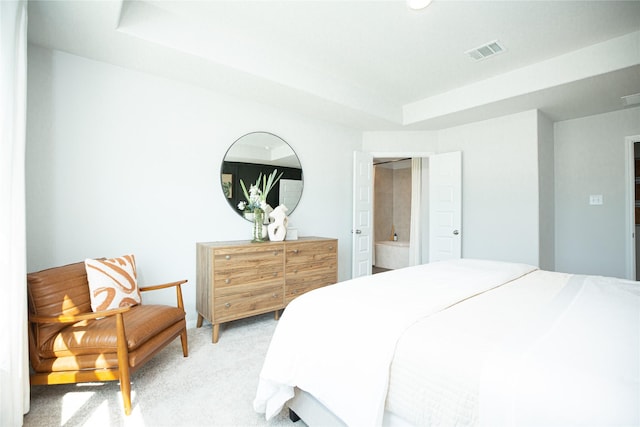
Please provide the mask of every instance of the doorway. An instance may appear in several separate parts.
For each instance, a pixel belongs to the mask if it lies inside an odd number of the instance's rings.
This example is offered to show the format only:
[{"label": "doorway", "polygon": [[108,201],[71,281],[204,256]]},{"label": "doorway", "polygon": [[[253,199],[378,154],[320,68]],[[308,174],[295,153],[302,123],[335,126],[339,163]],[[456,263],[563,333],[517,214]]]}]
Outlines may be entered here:
[{"label": "doorway", "polygon": [[410,233],[412,205],[412,171],[411,158],[379,158],[373,157],[373,225],[372,229],[373,243],[373,273],[397,269],[409,266],[409,247],[411,239]]},{"label": "doorway", "polygon": [[640,263],[640,241],[637,237],[640,230],[640,135],[630,137],[626,137],[627,149],[628,190],[627,193],[627,223],[628,227],[627,238],[627,278],[634,280],[640,280],[640,269],[637,268]]},{"label": "doorway", "polygon": [[[461,195],[461,152],[444,153],[438,154],[427,152],[410,153],[370,152],[355,151],[353,169],[352,253],[352,279],[372,274],[373,258],[373,158],[411,158],[412,170],[411,218],[416,218],[411,221],[409,253],[410,265],[416,265],[436,260],[461,258],[461,234],[460,229]],[[456,182],[452,182],[450,178],[456,178]],[[434,174],[435,169],[441,171]],[[421,172],[414,173],[415,169]],[[432,168],[436,164],[440,166]]]},{"label": "doorway", "polygon": [[640,135],[636,135],[625,138],[627,149],[627,181],[628,185],[627,196],[627,228],[628,228],[626,241],[627,249],[627,278],[633,280],[640,280],[640,269],[637,268],[640,264],[640,239],[636,238],[640,230]]},{"label": "doorway", "polygon": [[634,222],[634,230],[633,234],[635,243],[635,263],[635,280],[640,280],[640,272],[637,267],[640,263],[638,258],[640,257],[640,250],[639,245],[640,239],[635,238],[640,230],[640,142],[633,142],[634,162],[633,161],[634,168],[633,184],[634,192],[633,214]]}]

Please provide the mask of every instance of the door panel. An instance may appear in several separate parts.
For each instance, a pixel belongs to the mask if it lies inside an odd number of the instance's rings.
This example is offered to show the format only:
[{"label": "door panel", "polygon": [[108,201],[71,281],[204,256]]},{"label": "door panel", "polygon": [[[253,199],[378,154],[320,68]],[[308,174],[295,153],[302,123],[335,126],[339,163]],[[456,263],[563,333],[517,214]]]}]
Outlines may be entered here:
[{"label": "door panel", "polygon": [[294,209],[301,198],[303,189],[303,181],[300,180],[282,179],[279,182],[280,186],[279,197],[279,204],[287,206],[290,211]]},{"label": "door panel", "polygon": [[369,275],[372,273],[372,234],[373,186],[373,158],[370,153],[358,152],[354,152],[353,202],[352,233],[352,278]]},{"label": "door panel", "polygon": [[429,253],[431,262],[449,259],[461,259],[461,241],[462,237],[461,222],[461,183],[462,179],[461,168],[461,152],[454,152],[429,156],[430,218],[430,240]]}]

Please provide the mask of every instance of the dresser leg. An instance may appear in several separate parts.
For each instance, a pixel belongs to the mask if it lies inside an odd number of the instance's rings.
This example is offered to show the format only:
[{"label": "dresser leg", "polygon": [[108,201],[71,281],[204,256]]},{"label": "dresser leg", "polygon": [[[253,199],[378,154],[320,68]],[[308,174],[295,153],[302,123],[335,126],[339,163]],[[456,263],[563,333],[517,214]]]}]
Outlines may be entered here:
[{"label": "dresser leg", "polygon": [[215,343],[217,343],[219,339],[219,324],[213,324],[212,342]]},{"label": "dresser leg", "polygon": [[203,321],[203,317],[202,315],[198,313],[197,324],[197,328],[198,328],[202,327]]},{"label": "dresser leg", "polygon": [[276,321],[279,320],[281,313],[280,315],[280,310],[276,310],[274,313],[274,318]]}]

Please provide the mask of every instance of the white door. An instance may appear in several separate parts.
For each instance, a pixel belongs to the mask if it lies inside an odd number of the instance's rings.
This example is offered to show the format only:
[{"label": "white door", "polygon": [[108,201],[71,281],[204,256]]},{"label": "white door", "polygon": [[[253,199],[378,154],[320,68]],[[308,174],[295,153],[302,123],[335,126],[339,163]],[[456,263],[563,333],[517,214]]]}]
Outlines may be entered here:
[{"label": "white door", "polygon": [[353,181],[353,207],[352,230],[352,278],[369,275],[372,273],[372,237],[373,185],[373,158],[370,153],[358,152],[354,152]]},{"label": "white door", "polygon": [[279,182],[280,187],[279,190],[279,204],[287,207],[289,211],[295,208],[298,202],[301,198],[303,187],[303,180],[280,179]]},{"label": "white door", "polygon": [[462,236],[461,223],[461,193],[462,189],[461,152],[453,152],[429,156],[429,228],[430,232],[429,243],[429,252],[430,262],[451,259],[461,259],[461,240]]}]

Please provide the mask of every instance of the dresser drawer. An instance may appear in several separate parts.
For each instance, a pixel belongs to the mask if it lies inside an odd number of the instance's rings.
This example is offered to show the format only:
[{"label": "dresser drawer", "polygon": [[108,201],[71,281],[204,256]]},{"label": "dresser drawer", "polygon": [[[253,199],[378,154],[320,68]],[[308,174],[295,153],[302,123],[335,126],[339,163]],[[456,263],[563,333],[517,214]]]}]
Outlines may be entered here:
[{"label": "dresser drawer", "polygon": [[259,285],[267,283],[273,284],[282,283],[284,277],[282,264],[275,266],[262,266],[258,269],[248,270],[233,270],[233,269],[222,271],[215,275],[213,282],[216,289],[221,288],[234,287],[246,285]]},{"label": "dresser drawer", "polygon": [[284,304],[283,289],[281,285],[275,286],[266,286],[254,287],[250,289],[246,286],[242,291],[228,294],[216,292],[214,307],[214,322],[223,322],[233,320],[280,309]]},{"label": "dresser drawer", "polygon": [[286,274],[285,276],[288,284],[290,280],[294,281],[301,277],[309,275],[332,274],[335,281],[335,276],[337,269],[337,261],[333,258],[329,258],[325,260],[317,260],[314,262],[306,264],[287,264],[286,269]]},{"label": "dresser drawer", "polygon": [[285,295],[285,304],[287,304],[297,297],[305,293],[315,289],[336,283],[336,275],[335,270],[333,271],[320,272],[312,275],[308,274],[296,277],[297,276],[287,276]]},{"label": "dresser drawer", "polygon": [[226,271],[255,271],[263,268],[267,266],[282,265],[284,257],[284,252],[283,247],[279,246],[274,248],[247,248],[243,251],[238,248],[225,248],[214,250],[214,268],[216,274]]},{"label": "dresser drawer", "polygon": [[278,282],[282,283],[284,266],[284,250],[277,248],[266,249],[258,247],[246,249],[243,252],[233,248],[226,248],[214,251],[214,264],[215,274],[213,280],[215,288],[252,284],[262,284],[269,283],[274,284]]},{"label": "dresser drawer", "polygon": [[337,258],[337,249],[335,241],[327,241],[325,242],[303,242],[291,244],[287,244],[286,251],[286,263],[287,267],[294,265],[301,265],[320,264],[327,261],[335,261]]}]

